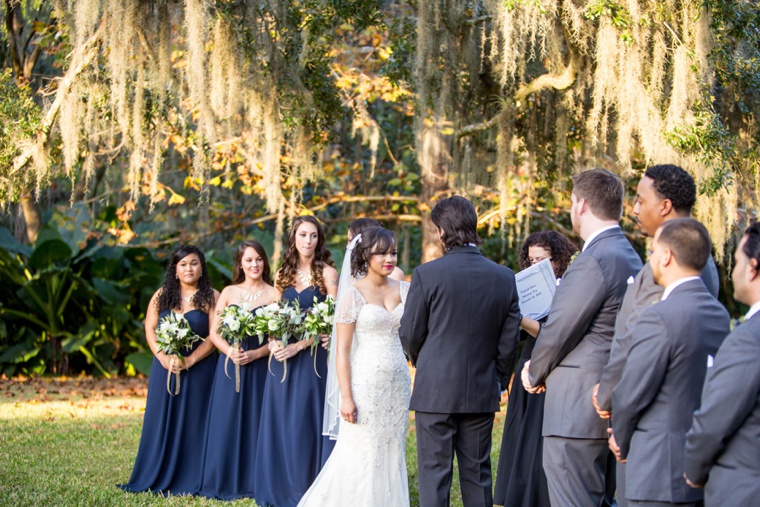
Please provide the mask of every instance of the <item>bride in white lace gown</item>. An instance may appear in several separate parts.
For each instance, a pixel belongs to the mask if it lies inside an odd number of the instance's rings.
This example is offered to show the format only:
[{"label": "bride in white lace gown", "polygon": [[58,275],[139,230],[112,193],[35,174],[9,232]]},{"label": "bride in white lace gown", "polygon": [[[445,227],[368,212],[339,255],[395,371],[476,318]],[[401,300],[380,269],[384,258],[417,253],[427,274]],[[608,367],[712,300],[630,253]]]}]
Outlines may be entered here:
[{"label": "bride in white lace gown", "polygon": [[405,458],[405,443],[410,392],[410,378],[408,366],[400,344],[398,330],[409,286],[408,282],[398,282],[388,278],[396,263],[396,247],[394,233],[380,227],[372,227],[362,232],[362,238],[352,252],[352,274],[357,277],[367,274],[344,292],[339,301],[335,320],[337,327],[336,361],[340,396],[341,421],[336,446],[321,472],[298,505],[320,507],[388,506],[401,507],[410,505]]}]

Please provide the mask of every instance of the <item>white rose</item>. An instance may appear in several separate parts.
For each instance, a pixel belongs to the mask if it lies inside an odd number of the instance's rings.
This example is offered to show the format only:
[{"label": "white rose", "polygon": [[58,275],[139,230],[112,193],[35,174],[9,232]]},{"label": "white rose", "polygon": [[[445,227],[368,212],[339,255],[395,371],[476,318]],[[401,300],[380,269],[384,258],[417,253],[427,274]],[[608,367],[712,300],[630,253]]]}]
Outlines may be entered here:
[{"label": "white rose", "polygon": [[238,320],[233,317],[235,316],[230,316],[224,319],[224,323],[228,329],[229,329],[234,332],[239,330],[240,326],[240,324]]}]

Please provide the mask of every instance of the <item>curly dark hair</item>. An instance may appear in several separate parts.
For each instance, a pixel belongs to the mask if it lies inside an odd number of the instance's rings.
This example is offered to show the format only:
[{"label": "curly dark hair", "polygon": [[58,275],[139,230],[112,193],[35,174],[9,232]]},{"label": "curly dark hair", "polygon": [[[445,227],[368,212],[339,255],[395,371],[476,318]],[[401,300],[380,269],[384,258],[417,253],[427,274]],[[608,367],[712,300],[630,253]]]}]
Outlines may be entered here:
[{"label": "curly dark hair", "polygon": [[367,274],[369,260],[372,255],[381,254],[385,254],[396,248],[396,238],[394,232],[378,226],[369,227],[361,231],[361,240],[354,248],[351,255],[351,273],[356,279]]},{"label": "curly dark hair", "polygon": [[350,223],[348,231],[352,238],[366,229],[370,227],[382,227],[382,224],[378,221],[372,218],[363,217],[355,220]]},{"label": "curly dark hair", "polygon": [[156,304],[159,313],[165,310],[181,309],[181,301],[180,283],[176,273],[177,264],[187,256],[193,254],[197,255],[200,261],[202,270],[200,279],[198,281],[198,289],[191,299],[190,304],[194,308],[208,313],[215,305],[214,292],[209,275],[204,254],[197,247],[190,245],[182,245],[172,253],[170,262],[166,272],[163,286]]},{"label": "curly dark hair", "polygon": [[296,233],[299,227],[304,223],[310,223],[316,225],[318,236],[317,244],[311,267],[311,271],[313,278],[313,285],[323,294],[328,294],[323,277],[323,266],[326,264],[334,267],[334,263],[331,258],[331,253],[325,246],[325,234],[322,225],[315,217],[308,215],[304,215],[296,218],[293,222],[287,239],[285,252],[283,256],[283,262],[276,275],[276,286],[278,290],[283,291],[288,287],[294,285],[295,276],[298,268],[299,256],[295,243]]},{"label": "curly dark hair", "polygon": [[661,198],[670,200],[674,209],[681,214],[689,214],[691,210],[696,202],[696,186],[693,177],[682,168],[672,164],[653,165],[647,169],[644,176],[653,180],[654,184],[654,189]]},{"label": "curly dark hair", "polygon": [[251,240],[243,242],[238,246],[233,267],[233,275],[232,284],[239,284],[245,281],[245,274],[242,268],[242,259],[246,249],[248,248],[252,248],[264,259],[264,268],[262,274],[263,281],[271,285],[271,269],[266,251],[262,245],[256,241]]},{"label": "curly dark hair", "polygon": [[546,230],[533,233],[527,237],[522,246],[519,257],[519,263],[520,269],[524,269],[530,266],[528,251],[530,247],[536,246],[545,249],[549,251],[555,268],[555,276],[559,278],[563,276],[570,263],[573,254],[577,252],[577,247],[567,238],[558,232],[551,230]]}]

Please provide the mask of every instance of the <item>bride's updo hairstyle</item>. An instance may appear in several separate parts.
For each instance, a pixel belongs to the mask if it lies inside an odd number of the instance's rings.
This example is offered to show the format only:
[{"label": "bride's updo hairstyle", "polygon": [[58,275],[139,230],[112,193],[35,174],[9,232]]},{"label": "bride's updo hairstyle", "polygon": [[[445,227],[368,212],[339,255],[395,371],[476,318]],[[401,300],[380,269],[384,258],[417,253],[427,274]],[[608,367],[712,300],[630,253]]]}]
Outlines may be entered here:
[{"label": "bride's updo hairstyle", "polygon": [[365,228],[361,233],[361,239],[354,248],[351,255],[351,273],[354,278],[361,278],[367,274],[369,258],[374,255],[388,253],[396,248],[396,241],[395,234],[391,231],[379,226]]}]

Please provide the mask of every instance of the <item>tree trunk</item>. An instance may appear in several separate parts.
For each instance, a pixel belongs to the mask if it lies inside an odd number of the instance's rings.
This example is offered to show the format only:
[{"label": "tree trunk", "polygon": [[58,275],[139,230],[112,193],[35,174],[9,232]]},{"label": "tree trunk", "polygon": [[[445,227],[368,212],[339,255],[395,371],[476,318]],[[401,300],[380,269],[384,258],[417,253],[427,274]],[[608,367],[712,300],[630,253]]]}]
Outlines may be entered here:
[{"label": "tree trunk", "polygon": [[421,203],[427,207],[423,208],[422,219],[422,253],[421,262],[424,263],[442,256],[443,252],[437,228],[432,221],[430,212],[435,205],[440,195],[446,193],[449,189],[449,167],[451,163],[450,144],[453,136],[442,134],[442,122],[437,122],[432,125],[424,127],[418,139],[418,160],[421,168],[422,182]]},{"label": "tree trunk", "polygon": [[30,191],[23,194],[21,198],[21,204],[25,223],[27,240],[28,240],[29,244],[34,244],[42,226],[41,212],[38,204],[36,201],[32,191]]}]

